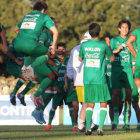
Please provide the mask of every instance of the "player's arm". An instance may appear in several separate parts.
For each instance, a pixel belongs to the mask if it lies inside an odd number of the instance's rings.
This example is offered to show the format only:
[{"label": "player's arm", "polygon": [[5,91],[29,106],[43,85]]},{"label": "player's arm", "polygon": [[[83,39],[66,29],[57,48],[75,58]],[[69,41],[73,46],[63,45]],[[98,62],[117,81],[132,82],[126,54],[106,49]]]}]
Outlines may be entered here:
[{"label": "player's arm", "polygon": [[16,58],[13,54],[14,53],[12,53],[9,51],[7,51],[7,53],[8,57],[20,66],[23,66],[23,62],[22,62]]},{"label": "player's arm", "polygon": [[57,26],[54,26],[49,29],[53,32],[53,39],[52,46],[50,46],[51,50],[51,53],[54,54],[55,54],[55,49],[58,38],[58,31],[56,27]]},{"label": "player's arm", "polygon": [[136,52],[133,46],[133,44],[136,40],[135,36],[133,36],[131,35],[128,40],[126,44],[129,50],[134,57],[136,57]]},{"label": "player's arm", "polygon": [[0,33],[3,44],[3,47],[4,53],[7,53],[8,49],[6,41],[5,32],[3,28],[2,31]]},{"label": "player's arm", "polygon": [[105,43],[106,50],[106,54],[110,61],[113,62],[115,59],[114,55],[111,49],[111,47],[106,44]]},{"label": "player's arm", "polygon": [[123,46],[121,45],[115,50],[113,50],[113,54],[119,53],[123,48]]},{"label": "player's arm", "polygon": [[65,72],[64,79],[65,82],[64,87],[64,88],[65,93],[68,87],[67,74],[67,72]]}]

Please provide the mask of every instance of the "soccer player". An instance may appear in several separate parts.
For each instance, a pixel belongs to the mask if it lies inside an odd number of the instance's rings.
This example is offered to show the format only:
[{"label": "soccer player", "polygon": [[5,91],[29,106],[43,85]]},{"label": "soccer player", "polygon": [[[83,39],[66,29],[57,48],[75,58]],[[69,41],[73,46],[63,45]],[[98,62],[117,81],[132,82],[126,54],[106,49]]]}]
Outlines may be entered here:
[{"label": "soccer player", "polygon": [[108,88],[105,77],[105,54],[111,60],[109,61],[114,61],[114,57],[111,51],[106,43],[99,40],[99,38],[100,30],[101,30],[99,25],[95,23],[92,23],[89,27],[89,34],[91,35],[92,39],[88,41],[81,44],[79,56],[79,60],[82,61],[84,60],[84,83],[85,99],[85,103],[87,103],[86,116],[86,127],[87,129],[85,134],[87,135],[91,135],[92,134],[91,129],[91,122],[92,118],[93,110],[95,103],[100,103],[100,108],[101,106],[100,113],[100,117],[99,126],[97,132],[98,135],[103,135],[103,126],[107,112],[107,101],[110,100],[110,96]]},{"label": "soccer player", "polygon": [[[85,130],[85,115],[87,104],[88,103],[84,103],[84,92],[83,75],[83,71],[84,63],[79,61],[79,54],[80,48],[80,44],[78,45],[71,50],[70,56],[67,66],[67,74],[68,78],[74,81],[74,86],[76,86],[76,90],[79,104],[80,103],[82,103],[82,107],[80,111],[79,119],[78,130],[80,132],[84,132]],[[83,41],[82,39],[81,42],[82,43],[89,40],[90,38],[91,40],[91,37],[87,31],[84,35]],[[92,122],[91,124],[91,128],[92,130],[96,130],[98,127],[98,126],[93,124]]]},{"label": "soccer player", "polygon": [[[58,70],[59,76],[57,81],[57,85],[61,92],[61,94],[58,94],[54,95],[53,100],[52,107],[49,114],[49,120],[48,124],[45,129],[46,130],[50,130],[51,128],[51,124],[55,114],[55,110],[57,109],[57,106],[63,105],[63,101],[69,106],[70,116],[71,116],[71,120],[73,120],[73,111],[74,109],[71,103],[68,103],[66,102],[67,98],[67,94],[64,90],[65,79],[64,77],[66,70],[66,66],[68,61],[68,57],[67,57],[64,55],[59,56],[61,55],[58,56],[64,61],[64,64],[61,64],[59,68],[59,72]],[[58,43],[57,45],[57,49],[65,53],[64,54],[66,53],[66,47],[65,43]]]},{"label": "soccer player", "polygon": [[126,20],[121,20],[118,25],[119,35],[111,39],[111,48],[115,56],[115,60],[112,64],[112,77],[111,75],[113,93],[112,98],[114,114],[113,129],[113,130],[117,130],[117,126],[119,121],[119,97],[121,89],[125,89],[126,96],[125,98],[124,117],[124,121],[125,125],[124,127],[128,128],[129,118],[129,109],[131,104],[131,100],[133,84],[133,77],[131,61],[131,55],[129,51],[126,46],[126,43],[129,37],[128,36],[129,31],[131,27],[131,26],[130,22]]},{"label": "soccer player", "polygon": [[[140,28],[138,28],[134,30],[131,34],[127,42],[127,46],[134,57],[136,57],[136,61],[135,59],[136,62],[135,67],[134,77],[135,75],[135,83],[139,94],[140,96],[140,61],[139,63],[140,59]],[[133,43],[136,42],[137,46],[137,54],[133,46]]]},{"label": "soccer player", "polygon": [[[12,59],[9,57],[6,67],[7,72],[12,75],[16,78],[19,78],[18,82],[17,82],[15,87],[13,91],[10,95],[10,102],[14,105],[16,105],[16,94],[19,88],[26,82],[22,75],[21,69],[23,65],[24,60],[24,56],[21,54],[16,52],[13,46],[14,42],[14,39],[11,46],[10,44],[10,47],[8,47],[7,55],[9,56],[8,54],[10,53],[10,57],[12,54],[13,56],[11,57],[15,59]],[[17,96],[20,101],[22,105],[26,106],[26,104],[24,100],[24,96],[30,89],[34,87],[35,84],[31,82],[29,82],[26,86],[24,90],[22,92],[17,94]]]}]

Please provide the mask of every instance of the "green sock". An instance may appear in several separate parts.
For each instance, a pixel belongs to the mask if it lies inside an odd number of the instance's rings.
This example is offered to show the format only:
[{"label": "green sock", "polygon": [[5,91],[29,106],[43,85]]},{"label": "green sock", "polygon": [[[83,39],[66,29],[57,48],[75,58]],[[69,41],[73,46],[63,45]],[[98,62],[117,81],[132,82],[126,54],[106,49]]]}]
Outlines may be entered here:
[{"label": "green sock", "polygon": [[103,127],[104,123],[107,113],[107,108],[101,108],[100,111],[100,117],[99,128],[97,129],[103,130]]},{"label": "green sock", "polygon": [[71,116],[72,128],[74,126],[73,117],[73,112],[74,108],[72,107],[70,107],[69,110],[70,118]]},{"label": "green sock", "polygon": [[24,60],[24,64],[27,68],[27,66],[31,65],[32,61],[33,61],[33,57],[27,56],[27,58],[26,56]]},{"label": "green sock", "polygon": [[91,121],[92,119],[93,109],[89,107],[86,109],[86,126],[87,130],[91,131]]},{"label": "green sock", "polygon": [[55,109],[52,108],[49,113],[49,120],[48,125],[51,125],[53,119],[55,114]]},{"label": "green sock", "polygon": [[119,119],[118,121],[119,117],[119,105],[113,105],[114,117],[113,123],[115,126],[118,125]]},{"label": "green sock", "polygon": [[128,125],[129,121],[129,111],[130,105],[126,105],[126,103],[124,109],[123,115],[124,113],[124,124],[127,125]]},{"label": "green sock", "polygon": [[50,84],[52,82],[49,78],[45,78],[40,84],[40,86],[36,92],[34,96],[37,97],[38,97],[44,93],[44,92]]},{"label": "green sock", "polygon": [[21,92],[19,93],[22,94],[24,97],[25,94],[35,86],[35,84],[31,82],[29,82],[26,86],[24,90]]},{"label": "green sock", "polygon": [[12,93],[13,96],[16,95],[16,94],[19,89],[25,82],[21,79],[19,79],[18,82],[17,82],[15,87]]},{"label": "green sock", "polygon": [[34,68],[42,64],[47,61],[48,57],[46,55],[42,55],[42,56],[37,57],[31,65],[32,68]]}]

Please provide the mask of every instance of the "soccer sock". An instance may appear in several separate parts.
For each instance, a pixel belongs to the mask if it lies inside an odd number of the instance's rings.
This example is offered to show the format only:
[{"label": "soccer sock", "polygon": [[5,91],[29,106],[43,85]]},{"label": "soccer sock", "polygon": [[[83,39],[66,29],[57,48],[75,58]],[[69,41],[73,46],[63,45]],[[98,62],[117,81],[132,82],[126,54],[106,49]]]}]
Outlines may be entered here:
[{"label": "soccer sock", "polygon": [[93,109],[89,107],[87,107],[86,112],[86,127],[88,131],[91,131],[91,121],[92,119]]},{"label": "soccer sock", "polygon": [[70,107],[69,110],[70,118],[71,116],[72,128],[74,125],[73,116],[73,112],[74,108],[72,107]]},{"label": "soccer sock", "polygon": [[118,125],[119,112],[119,105],[113,105],[114,117],[113,123],[114,125]]},{"label": "soccer sock", "polygon": [[103,130],[103,127],[104,123],[107,113],[107,108],[101,108],[100,111],[100,117],[99,128],[97,129]]},{"label": "soccer sock", "polygon": [[32,63],[33,59],[32,57],[28,56],[26,57],[25,57],[24,61],[24,65],[27,67],[28,66]]},{"label": "soccer sock", "polygon": [[47,61],[48,58],[47,55],[43,55],[38,57],[37,57],[31,65],[32,68],[34,68],[42,64]]},{"label": "soccer sock", "polygon": [[140,96],[140,87],[137,88],[139,94]]},{"label": "soccer sock", "polygon": [[49,78],[45,78],[40,84],[40,86],[34,95],[36,97],[40,97],[38,96],[42,95],[49,85],[50,85],[51,81]]},{"label": "soccer sock", "polygon": [[129,111],[130,105],[126,105],[125,103],[124,111],[123,115],[124,113],[124,124],[127,125],[128,125],[129,121]]},{"label": "soccer sock", "polygon": [[85,120],[79,119],[78,129],[79,127],[79,129],[83,129],[85,125],[84,122],[85,124]]},{"label": "soccer sock", "polygon": [[19,78],[18,82],[17,82],[15,87],[12,93],[13,96],[16,95],[16,94],[19,89],[25,82],[24,80],[20,79]]},{"label": "soccer sock", "polygon": [[24,97],[25,94],[35,86],[35,84],[31,82],[29,82],[23,91],[19,93],[22,94]]},{"label": "soccer sock", "polygon": [[49,113],[49,120],[48,125],[51,125],[53,119],[55,114],[55,109],[51,108],[50,112]]}]

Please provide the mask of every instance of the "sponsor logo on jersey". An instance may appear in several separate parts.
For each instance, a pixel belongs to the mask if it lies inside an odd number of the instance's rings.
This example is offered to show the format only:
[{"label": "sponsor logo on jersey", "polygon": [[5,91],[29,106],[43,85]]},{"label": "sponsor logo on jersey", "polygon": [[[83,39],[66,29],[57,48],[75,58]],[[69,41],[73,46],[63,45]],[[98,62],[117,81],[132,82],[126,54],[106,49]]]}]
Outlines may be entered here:
[{"label": "sponsor logo on jersey", "polygon": [[86,46],[85,51],[101,51],[101,48],[87,48]]},{"label": "sponsor logo on jersey", "polygon": [[85,58],[99,58],[99,53],[95,53],[91,54],[87,53],[85,54]]},{"label": "sponsor logo on jersey", "polygon": [[86,65],[84,66],[89,67],[94,67],[99,68],[100,66],[100,59],[86,59]]},{"label": "sponsor logo on jersey", "polygon": [[35,29],[36,23],[34,22],[23,22],[21,26],[21,29]]}]

